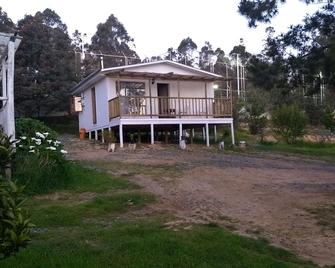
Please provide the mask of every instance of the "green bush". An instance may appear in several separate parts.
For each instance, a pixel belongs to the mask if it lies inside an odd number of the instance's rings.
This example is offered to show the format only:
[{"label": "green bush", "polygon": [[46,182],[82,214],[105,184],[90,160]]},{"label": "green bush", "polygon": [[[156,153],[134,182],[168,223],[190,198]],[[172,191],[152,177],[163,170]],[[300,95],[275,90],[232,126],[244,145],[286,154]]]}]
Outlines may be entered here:
[{"label": "green bush", "polygon": [[326,129],[330,130],[331,132],[335,132],[335,109],[333,107],[329,106],[327,106],[324,110],[323,114],[322,121]]},{"label": "green bush", "polygon": [[5,133],[0,132],[0,175],[6,175],[7,170],[10,169],[10,164],[14,156],[15,150],[14,146],[15,141],[11,141],[11,138],[4,134]]},{"label": "green bush", "polygon": [[22,207],[26,199],[25,199],[23,194],[24,186],[17,186],[13,181],[7,181],[0,177],[0,259],[3,259],[15,254],[21,248],[26,247],[30,239],[30,231],[33,226],[30,222],[29,216],[26,212]]},{"label": "green bush", "polygon": [[275,132],[283,137],[287,143],[292,143],[296,142],[297,138],[303,136],[307,122],[307,118],[305,114],[301,111],[299,109],[296,105],[290,105],[288,106],[284,105],[273,113],[272,119],[273,127]]},{"label": "green bush", "polygon": [[17,149],[13,164],[14,167],[13,172],[14,177],[21,183],[27,185],[27,191],[30,193],[42,193],[47,192],[59,186],[63,185],[68,178],[68,162],[63,155],[67,153],[63,148],[62,144],[58,141],[50,138],[48,133],[44,133],[36,132],[34,137],[21,136],[17,143]]},{"label": "green bush", "polygon": [[29,137],[34,137],[36,132],[44,133],[48,133],[48,137],[54,139],[56,139],[58,135],[57,134],[57,133],[47,126],[42,122],[38,120],[30,118],[19,118],[17,119],[16,120],[16,137],[26,136]]},{"label": "green bush", "polygon": [[248,102],[246,105],[246,109],[248,122],[249,130],[252,135],[261,134],[262,136],[267,123],[267,120],[265,108],[265,100],[259,96],[255,94],[248,100]]}]

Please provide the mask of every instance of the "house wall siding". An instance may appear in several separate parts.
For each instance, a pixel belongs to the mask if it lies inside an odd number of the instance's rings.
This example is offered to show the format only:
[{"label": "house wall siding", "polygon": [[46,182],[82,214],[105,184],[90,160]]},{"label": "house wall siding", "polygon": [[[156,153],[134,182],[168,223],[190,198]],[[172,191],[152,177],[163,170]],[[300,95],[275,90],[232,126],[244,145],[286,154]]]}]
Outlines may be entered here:
[{"label": "house wall siding", "polygon": [[97,120],[96,124],[93,124],[92,100],[91,89],[92,87],[87,88],[82,94],[84,106],[83,111],[79,113],[79,128],[91,129],[94,128],[107,125],[109,122],[108,99],[109,91],[109,86],[106,79],[104,79],[94,85],[95,89],[96,99],[96,112]]}]

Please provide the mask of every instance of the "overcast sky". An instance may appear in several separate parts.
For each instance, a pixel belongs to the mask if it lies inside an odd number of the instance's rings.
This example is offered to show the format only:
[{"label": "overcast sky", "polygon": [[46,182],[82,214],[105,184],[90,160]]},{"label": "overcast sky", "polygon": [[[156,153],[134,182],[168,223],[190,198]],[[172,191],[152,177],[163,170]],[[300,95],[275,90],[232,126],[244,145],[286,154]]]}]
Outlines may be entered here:
[{"label": "overcast sky", "polygon": [[[110,14],[114,14],[124,25],[130,35],[135,39],[136,51],[142,57],[162,54],[170,47],[176,48],[182,39],[189,36],[194,40],[200,49],[205,41],[210,41],[215,48],[220,47],[227,53],[243,38],[248,51],[257,53],[261,51],[265,34],[265,28],[270,25],[262,25],[255,29],[248,29],[246,19],[238,14],[237,9],[239,0],[173,0],[166,1],[158,0],[97,0],[93,1],[61,0],[35,0],[25,1],[1,0],[0,5],[12,20],[16,22],[26,14],[34,14],[38,11],[42,11],[46,8],[50,8],[56,11],[68,28],[70,35],[77,29],[83,33],[87,33],[89,39],[95,33],[97,24],[106,20]],[[288,0],[288,3],[282,6],[278,15],[272,22],[271,26],[275,28],[277,32],[285,31],[289,25],[299,23],[307,13],[311,13],[317,9],[317,5],[307,6],[298,0]]]}]

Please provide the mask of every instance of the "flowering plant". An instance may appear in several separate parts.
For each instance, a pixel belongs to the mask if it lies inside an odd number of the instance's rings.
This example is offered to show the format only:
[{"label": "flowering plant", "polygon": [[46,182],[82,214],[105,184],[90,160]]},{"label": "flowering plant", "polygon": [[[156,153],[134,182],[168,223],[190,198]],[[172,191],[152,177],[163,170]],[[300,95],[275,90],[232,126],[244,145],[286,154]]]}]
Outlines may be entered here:
[{"label": "flowering plant", "polygon": [[35,154],[39,156],[41,155],[50,156],[59,156],[61,157],[68,152],[63,149],[63,146],[60,141],[54,139],[48,138],[49,134],[48,132],[40,133],[42,132],[36,132],[34,137],[21,136],[17,141],[16,143],[17,145],[18,151],[25,153]]}]

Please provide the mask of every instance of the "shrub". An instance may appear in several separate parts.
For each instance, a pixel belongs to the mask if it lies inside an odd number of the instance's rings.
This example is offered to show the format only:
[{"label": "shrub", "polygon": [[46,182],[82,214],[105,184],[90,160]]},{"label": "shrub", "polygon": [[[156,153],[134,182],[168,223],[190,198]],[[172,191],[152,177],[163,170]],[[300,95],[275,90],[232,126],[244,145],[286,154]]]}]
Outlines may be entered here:
[{"label": "shrub", "polygon": [[324,110],[323,114],[322,121],[326,129],[330,130],[331,132],[335,132],[335,109],[333,107],[329,106],[327,106]]},{"label": "shrub", "polygon": [[11,141],[11,137],[6,136],[4,133],[0,132],[0,175],[8,175],[5,177],[10,177],[7,172],[10,168],[10,164],[14,156],[15,150],[13,145],[15,142],[16,141]]},{"label": "shrub", "polygon": [[322,107],[320,104],[316,104],[312,98],[307,98],[304,102],[303,107],[304,105],[304,110],[306,113],[308,117],[308,120],[311,125],[317,126],[321,123],[322,119]]},{"label": "shrub", "polygon": [[248,123],[250,133],[254,135],[259,134],[263,136],[264,128],[266,127],[267,121],[266,113],[265,108],[265,99],[260,96],[259,94],[255,93],[250,96],[250,97],[246,106],[246,108]]},{"label": "shrub", "polygon": [[23,194],[24,186],[17,186],[13,181],[7,181],[0,177],[0,258],[2,259],[10,256],[15,254],[21,247],[26,247],[30,239],[30,231],[33,226],[30,221],[29,217],[27,213],[22,207],[26,199],[25,199]]},{"label": "shrub", "polygon": [[288,106],[284,105],[273,113],[272,119],[274,131],[283,137],[287,143],[292,143],[296,142],[297,138],[302,136],[305,132],[306,122],[307,124],[307,118],[305,114],[301,111],[300,111],[298,107],[294,105],[290,105]]},{"label": "shrub", "polygon": [[38,120],[30,118],[20,118],[16,119],[16,136],[19,137],[21,136],[34,137],[36,132],[44,133],[48,133],[48,137],[54,139],[58,138],[57,137],[57,133],[47,126],[42,122]]},{"label": "shrub", "polygon": [[17,144],[17,150],[14,161],[14,177],[20,182],[27,185],[28,192],[33,193],[39,193],[48,192],[49,190],[61,185],[68,179],[68,170],[67,172],[68,164],[64,156],[67,152],[63,148],[62,144],[58,141],[50,138],[48,132],[44,133],[36,132],[34,137],[23,136],[19,137]]}]

